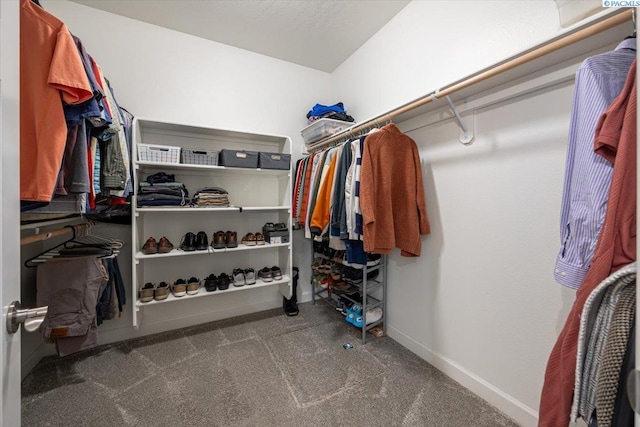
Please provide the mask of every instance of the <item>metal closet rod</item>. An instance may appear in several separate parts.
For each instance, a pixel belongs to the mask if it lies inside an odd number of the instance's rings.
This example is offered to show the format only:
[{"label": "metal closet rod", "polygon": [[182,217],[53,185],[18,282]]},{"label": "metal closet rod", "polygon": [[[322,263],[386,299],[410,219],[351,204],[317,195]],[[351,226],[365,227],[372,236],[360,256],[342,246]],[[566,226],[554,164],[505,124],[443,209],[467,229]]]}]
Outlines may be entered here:
[{"label": "metal closet rod", "polygon": [[407,104],[375,117],[353,127],[347,129],[311,147],[307,151],[314,152],[336,142],[346,136],[357,135],[360,131],[389,122],[394,118],[415,109],[456,92],[536,59],[623,23],[632,19],[633,7],[597,22],[577,31],[563,36],[544,45],[524,53],[484,71],[438,90]]}]

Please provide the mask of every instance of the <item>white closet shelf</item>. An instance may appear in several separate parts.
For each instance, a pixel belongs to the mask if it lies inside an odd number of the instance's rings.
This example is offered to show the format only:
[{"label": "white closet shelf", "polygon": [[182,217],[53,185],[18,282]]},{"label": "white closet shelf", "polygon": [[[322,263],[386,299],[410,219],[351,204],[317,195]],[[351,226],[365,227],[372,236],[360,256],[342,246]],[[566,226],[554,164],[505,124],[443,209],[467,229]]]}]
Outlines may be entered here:
[{"label": "white closet shelf", "polygon": [[166,213],[175,212],[239,212],[241,208],[237,207],[184,207],[168,206],[166,207],[138,208],[136,211],[140,213],[157,212],[162,212]]},{"label": "white closet shelf", "polygon": [[166,213],[175,212],[235,212],[246,211],[257,212],[280,211],[286,211],[292,208],[289,206],[248,206],[238,207],[234,206],[226,207],[183,207],[170,206],[166,207],[137,208],[136,212],[141,213],[153,213],[162,212]]},{"label": "white closet shelf", "polygon": [[200,165],[175,163],[151,162],[145,161],[135,161],[135,168],[141,168],[148,167],[156,169],[159,168],[169,170],[196,170],[219,171],[223,171],[227,173],[257,174],[266,175],[288,175],[291,171],[289,170],[250,168],[228,167],[222,166]]},{"label": "white closet shelf", "polygon": [[174,249],[167,253],[162,253],[147,255],[141,252],[137,252],[135,256],[136,260],[156,259],[169,257],[184,256],[209,255],[231,252],[250,250],[256,250],[276,248],[286,247],[290,247],[291,243],[284,243],[272,244],[266,243],[263,245],[248,246],[243,244],[238,244],[238,247],[234,248],[214,249],[210,247],[206,250],[196,251],[185,251],[178,249]]},{"label": "white closet shelf", "polygon": [[265,282],[257,278],[256,284],[250,285],[245,285],[240,287],[236,287],[232,284],[229,285],[229,289],[225,290],[218,290],[211,292],[207,292],[203,284],[197,295],[187,295],[180,297],[176,297],[170,293],[167,299],[159,301],[153,300],[149,302],[144,302],[136,301],[136,306],[139,307],[150,306],[165,303],[179,301],[187,301],[196,298],[218,295],[241,291],[245,291],[277,285],[286,284],[290,282],[290,277],[287,275],[283,275],[283,278],[279,280],[274,280],[270,282]]}]

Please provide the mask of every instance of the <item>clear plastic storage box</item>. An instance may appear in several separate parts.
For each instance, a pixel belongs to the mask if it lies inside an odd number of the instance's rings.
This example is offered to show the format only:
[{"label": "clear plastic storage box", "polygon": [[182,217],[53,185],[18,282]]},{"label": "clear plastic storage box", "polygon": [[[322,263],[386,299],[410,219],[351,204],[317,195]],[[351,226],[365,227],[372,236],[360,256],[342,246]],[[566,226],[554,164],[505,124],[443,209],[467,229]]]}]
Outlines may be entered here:
[{"label": "clear plastic storage box", "polygon": [[343,121],[324,118],[316,121],[302,130],[301,133],[306,144],[309,145],[333,135],[354,125],[355,123]]}]

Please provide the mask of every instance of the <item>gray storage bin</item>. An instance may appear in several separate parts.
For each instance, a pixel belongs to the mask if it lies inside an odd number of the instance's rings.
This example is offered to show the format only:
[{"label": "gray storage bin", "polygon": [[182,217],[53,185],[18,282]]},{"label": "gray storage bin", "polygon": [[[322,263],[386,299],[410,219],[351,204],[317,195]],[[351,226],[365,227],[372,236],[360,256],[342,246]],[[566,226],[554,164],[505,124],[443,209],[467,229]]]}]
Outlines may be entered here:
[{"label": "gray storage bin", "polygon": [[271,169],[290,170],[290,154],[277,153],[259,152],[259,167],[263,169]]},{"label": "gray storage bin", "polygon": [[181,151],[182,164],[188,164],[203,165],[216,166],[218,163],[219,152],[214,150],[203,150],[188,148],[183,148]]},{"label": "gray storage bin", "polygon": [[219,165],[229,167],[258,168],[258,152],[239,150],[222,149],[220,153],[219,160]]}]

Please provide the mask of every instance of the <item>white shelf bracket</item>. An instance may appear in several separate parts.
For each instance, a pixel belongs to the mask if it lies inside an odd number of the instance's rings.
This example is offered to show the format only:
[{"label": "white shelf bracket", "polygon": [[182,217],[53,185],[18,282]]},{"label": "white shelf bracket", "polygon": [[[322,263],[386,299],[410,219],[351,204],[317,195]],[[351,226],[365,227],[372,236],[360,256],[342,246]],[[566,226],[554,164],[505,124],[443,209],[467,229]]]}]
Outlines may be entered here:
[{"label": "white shelf bracket", "polygon": [[457,109],[453,103],[448,95],[445,97],[454,115],[455,119],[457,123],[460,128],[459,140],[464,146],[470,145],[474,142],[475,138],[475,114],[472,114],[470,122],[470,126],[466,125],[463,122],[461,117]]}]

